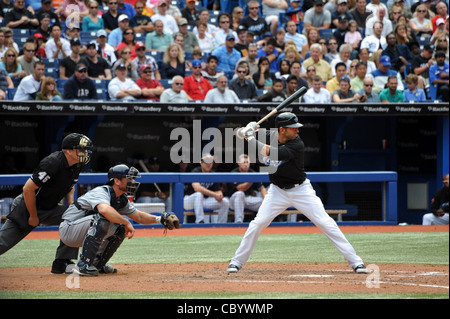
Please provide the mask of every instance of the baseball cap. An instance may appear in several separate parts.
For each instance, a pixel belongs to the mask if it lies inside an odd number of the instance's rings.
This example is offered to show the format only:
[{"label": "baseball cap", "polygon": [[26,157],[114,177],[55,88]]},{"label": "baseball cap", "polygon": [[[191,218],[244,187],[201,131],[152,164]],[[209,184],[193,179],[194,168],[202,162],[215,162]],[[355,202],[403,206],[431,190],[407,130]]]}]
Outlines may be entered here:
[{"label": "baseball cap", "polygon": [[157,156],[154,156],[150,157],[148,164],[149,162],[150,166],[152,164],[160,164],[160,161],[158,157]]},{"label": "baseball cap", "polygon": [[341,22],[347,22],[348,20],[347,16],[345,15],[340,15],[338,21]]},{"label": "baseball cap", "polygon": [[126,69],[126,67],[124,63],[122,63],[118,64],[119,65],[115,68],[118,69]]},{"label": "baseball cap", "polygon": [[85,70],[87,70],[87,66],[83,63],[78,63],[75,68],[75,70],[79,72]]},{"label": "baseball cap", "polygon": [[97,46],[97,45],[95,40],[90,42],[86,45],[87,48],[92,47],[92,46],[96,48]]},{"label": "baseball cap", "polygon": [[445,22],[443,18],[438,18],[436,21],[436,26],[439,26],[441,24],[445,24]]},{"label": "baseball cap", "polygon": [[96,37],[100,37],[103,36],[107,37],[107,32],[103,29],[99,30],[98,29],[96,36]]},{"label": "baseball cap", "polygon": [[70,133],[63,139],[62,144],[62,149],[76,149],[92,147],[92,143],[89,138],[82,134],[76,133]]},{"label": "baseball cap", "polygon": [[36,39],[45,39],[43,40],[47,39],[40,33],[35,33],[34,36]]},{"label": "baseball cap", "polygon": [[350,83],[350,78],[347,76],[346,75],[342,76],[339,80],[339,82],[344,81],[348,81],[346,82]]},{"label": "baseball cap", "polygon": [[50,3],[53,1],[51,0],[41,0],[41,3],[45,4]]},{"label": "baseball cap", "polygon": [[245,26],[241,25],[239,25],[236,31],[238,33],[242,32],[247,31],[247,28]]},{"label": "baseball cap", "polygon": [[145,69],[150,68],[151,70],[151,66],[149,64],[145,64],[140,67],[140,71],[143,72]]},{"label": "baseball cap", "polygon": [[235,36],[232,34],[228,34],[226,37],[226,41],[233,40],[235,40]]},{"label": "baseball cap", "polygon": [[314,5],[324,5],[324,1],[322,0],[315,0],[313,4]]},{"label": "baseball cap", "polygon": [[391,66],[391,60],[389,56],[383,55],[385,56],[381,56],[380,59],[380,63],[384,66]]},{"label": "baseball cap", "polygon": [[347,3],[347,0],[338,0],[337,3],[338,4]]},{"label": "baseball cap", "polygon": [[50,19],[51,18],[49,14],[47,13],[42,13],[39,18],[40,21],[44,19],[45,18],[49,18]]},{"label": "baseball cap", "polygon": [[121,14],[118,19],[118,22],[121,22],[125,20],[129,20],[129,17],[125,14]]},{"label": "baseball cap", "polygon": [[193,60],[192,65],[194,67],[198,67],[200,66],[201,68],[201,60],[195,59],[197,60]]},{"label": "baseball cap", "polygon": [[71,46],[74,45],[81,45],[81,42],[79,38],[74,38],[70,40],[70,44]]},{"label": "baseball cap", "polygon": [[210,153],[206,153],[202,155],[201,161],[207,163],[212,163],[214,160],[214,155],[213,157]]},{"label": "baseball cap", "polygon": [[187,19],[186,18],[182,18],[180,19],[179,19],[177,23],[179,25],[177,26],[187,25],[188,23]]},{"label": "baseball cap", "polygon": [[425,44],[423,48],[425,50],[429,52],[434,52],[434,50],[433,46],[429,44]]},{"label": "baseball cap", "polygon": [[165,0],[161,0],[158,2],[158,6],[160,6],[164,4],[164,5],[168,5],[167,4]]},{"label": "baseball cap", "polygon": [[136,45],[136,49],[142,48],[146,48],[145,44],[142,42],[137,42]]}]

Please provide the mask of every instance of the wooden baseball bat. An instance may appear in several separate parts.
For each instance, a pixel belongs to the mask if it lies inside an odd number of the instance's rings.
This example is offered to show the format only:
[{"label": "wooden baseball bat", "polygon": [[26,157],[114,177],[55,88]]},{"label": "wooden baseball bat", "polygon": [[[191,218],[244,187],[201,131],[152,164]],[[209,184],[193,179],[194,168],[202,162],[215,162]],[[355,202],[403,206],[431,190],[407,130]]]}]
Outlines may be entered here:
[{"label": "wooden baseball bat", "polygon": [[[149,171],[143,160],[139,160],[139,163],[141,167],[145,172],[149,173]],[[156,183],[153,183],[159,193],[161,193],[161,189],[159,187]]]},{"label": "wooden baseball bat", "polygon": [[282,110],[283,109],[294,102],[294,101],[302,96],[307,92],[307,88],[305,87],[301,87],[300,89],[295,92],[290,96],[279,104],[276,108],[269,113],[256,123],[259,125],[264,122],[271,117]]}]

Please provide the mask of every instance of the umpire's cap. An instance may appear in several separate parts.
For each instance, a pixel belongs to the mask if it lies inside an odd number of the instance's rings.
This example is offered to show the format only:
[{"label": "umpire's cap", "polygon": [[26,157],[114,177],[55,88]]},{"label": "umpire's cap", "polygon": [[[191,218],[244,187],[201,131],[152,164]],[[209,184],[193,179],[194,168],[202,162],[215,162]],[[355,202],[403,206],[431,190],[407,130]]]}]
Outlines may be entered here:
[{"label": "umpire's cap", "polygon": [[302,124],[298,122],[298,119],[296,115],[290,112],[284,112],[279,114],[275,120],[276,127],[278,128],[283,127],[294,128],[298,128],[303,126]]}]

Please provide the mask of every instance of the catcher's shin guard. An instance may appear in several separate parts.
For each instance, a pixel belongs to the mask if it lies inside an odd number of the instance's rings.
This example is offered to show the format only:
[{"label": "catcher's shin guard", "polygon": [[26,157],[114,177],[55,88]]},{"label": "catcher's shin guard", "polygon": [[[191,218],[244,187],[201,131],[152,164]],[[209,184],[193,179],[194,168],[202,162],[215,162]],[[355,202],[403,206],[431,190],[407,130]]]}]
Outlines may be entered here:
[{"label": "catcher's shin guard", "polygon": [[125,225],[118,225],[116,232],[109,238],[104,240],[105,246],[103,250],[100,247],[99,253],[93,264],[97,269],[102,269],[118,249],[125,238]]},{"label": "catcher's shin guard", "polygon": [[80,254],[80,261],[86,264],[93,265],[94,260],[98,253],[100,246],[107,235],[111,224],[110,222],[98,214],[94,218],[92,226],[90,227],[86,236],[83,243],[82,250]]}]

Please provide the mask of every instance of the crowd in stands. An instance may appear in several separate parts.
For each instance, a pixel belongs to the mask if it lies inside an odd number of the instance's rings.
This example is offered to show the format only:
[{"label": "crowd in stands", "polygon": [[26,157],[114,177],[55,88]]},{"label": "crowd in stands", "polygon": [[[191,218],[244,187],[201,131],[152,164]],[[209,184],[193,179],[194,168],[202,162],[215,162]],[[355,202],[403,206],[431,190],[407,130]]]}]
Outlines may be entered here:
[{"label": "crowd in stands", "polygon": [[[20,101],[38,100],[146,100],[182,103],[201,100],[207,103],[238,103],[243,100],[266,102],[282,101],[300,87],[307,86],[308,92],[301,100],[307,103],[349,103],[449,101],[449,35],[448,0],[232,0],[228,1],[194,0],[0,0],[0,99]],[[235,3],[231,7],[219,8],[222,3]]]}]

